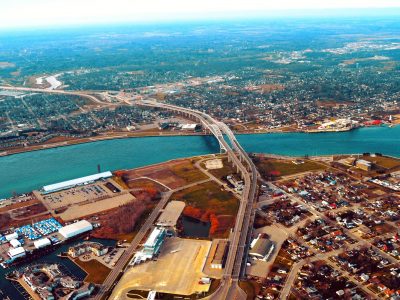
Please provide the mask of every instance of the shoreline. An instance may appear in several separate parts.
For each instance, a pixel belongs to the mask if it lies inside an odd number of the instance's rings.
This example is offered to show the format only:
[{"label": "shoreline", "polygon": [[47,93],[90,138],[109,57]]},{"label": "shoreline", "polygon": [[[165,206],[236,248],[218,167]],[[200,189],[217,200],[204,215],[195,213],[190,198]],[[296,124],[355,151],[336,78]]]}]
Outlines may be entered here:
[{"label": "shoreline", "polygon": [[[110,134],[94,137],[89,137],[81,138],[46,144],[46,143],[36,145],[32,145],[25,148],[21,147],[9,150],[0,150],[0,160],[2,156],[3,157],[30,152],[50,149],[75,145],[98,142],[108,140],[135,138],[160,137],[192,136],[211,136],[211,134],[199,133],[191,132],[176,134],[178,133],[167,133],[159,132],[158,134],[152,133],[139,132],[138,134],[131,133]],[[268,134],[280,133],[281,134],[299,133],[310,134],[315,134],[336,133],[349,132],[347,131],[320,131],[316,132],[298,131],[289,131],[269,130],[271,131],[247,132],[235,132],[235,135],[245,135]],[[370,127],[363,127],[355,128],[350,131],[358,130],[364,128],[387,127],[388,126],[372,126]]]},{"label": "shoreline", "polygon": [[[184,161],[186,160],[210,158],[211,159],[220,157],[226,154],[216,153],[211,153],[209,154],[197,155],[166,160],[161,162],[152,163],[147,165],[133,168],[122,168],[111,171],[115,176],[115,172],[118,171],[139,170],[163,165],[179,161]],[[279,155],[271,153],[266,153],[259,152],[255,153],[252,153],[256,156],[260,156],[273,159],[282,159],[286,160],[297,159],[304,159],[304,156],[299,156]],[[313,160],[332,158],[332,159],[336,156],[362,156],[364,153],[348,153],[346,154],[334,154],[318,155],[310,156],[306,159]],[[15,201],[18,197],[12,200],[12,197],[7,197],[9,198],[0,199],[0,202],[3,206],[0,207],[4,207],[4,204],[7,201]],[[400,159],[400,157],[389,155],[384,154],[383,156],[395,159]],[[109,240],[113,240],[112,238],[98,237],[93,237],[96,238]],[[32,193],[35,190],[31,190],[31,191],[19,194],[19,195]]]}]

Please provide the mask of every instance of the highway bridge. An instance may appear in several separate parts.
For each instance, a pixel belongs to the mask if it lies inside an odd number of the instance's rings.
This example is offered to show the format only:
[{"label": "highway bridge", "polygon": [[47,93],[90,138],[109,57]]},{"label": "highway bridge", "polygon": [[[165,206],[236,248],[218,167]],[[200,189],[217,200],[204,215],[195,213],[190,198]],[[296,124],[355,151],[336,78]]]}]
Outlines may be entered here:
[{"label": "highway bridge", "polygon": [[[208,114],[191,109],[159,102],[152,100],[141,100],[133,103],[135,105],[156,108],[170,111],[198,121],[202,126],[205,131],[210,133],[218,140],[221,151],[226,153],[228,159],[233,165],[244,181],[244,187],[234,228],[231,232],[229,239],[229,249],[222,278],[220,287],[208,298],[217,300],[221,299],[242,299],[244,295],[243,291],[238,286],[239,279],[244,275],[247,257],[247,253],[250,242],[255,214],[254,205],[256,201],[258,173],[254,164],[248,154],[241,146],[233,133],[227,125],[214,119]],[[94,298],[99,300],[106,297],[107,293],[113,288],[125,269],[128,262],[138,245],[140,241],[154,222],[159,210],[155,209],[148,219],[138,235],[110,273],[100,288],[100,290]],[[95,96],[93,91],[78,91],[48,90],[35,88],[0,86],[0,89],[17,91],[51,93],[56,94],[75,95],[89,98],[94,101],[103,104],[107,104],[102,102]],[[164,197],[160,204],[160,209],[166,204],[168,197]],[[124,103],[130,103],[130,100],[124,99]],[[227,137],[228,141],[224,138]]]},{"label": "highway bridge", "polygon": [[[255,166],[248,154],[241,146],[233,133],[227,125],[214,119],[208,114],[187,108],[177,106],[150,100],[142,100],[135,103],[139,105],[164,109],[196,120],[202,124],[203,128],[213,134],[219,143],[221,150],[225,152],[230,162],[235,166],[237,171],[241,176],[244,182],[244,187],[234,228],[230,236],[230,244],[221,285],[209,299],[234,299],[239,298],[242,294],[238,285],[239,279],[243,276],[245,269],[247,257],[247,252],[251,237],[255,213],[254,208],[257,192],[257,171]],[[224,136],[228,137],[229,143],[225,140]]]}]

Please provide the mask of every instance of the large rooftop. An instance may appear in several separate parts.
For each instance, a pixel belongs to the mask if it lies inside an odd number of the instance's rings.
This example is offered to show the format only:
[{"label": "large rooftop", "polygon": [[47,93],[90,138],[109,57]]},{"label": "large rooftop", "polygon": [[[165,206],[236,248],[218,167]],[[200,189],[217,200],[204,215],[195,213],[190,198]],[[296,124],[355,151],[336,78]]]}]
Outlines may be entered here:
[{"label": "large rooftop", "polygon": [[175,226],[185,206],[185,203],[181,201],[172,201],[167,204],[167,205],[162,213],[158,219],[157,224],[159,226],[164,226],[171,227]]},{"label": "large rooftop", "polygon": [[62,182],[44,186],[43,189],[44,193],[49,193],[69,188],[86,183],[95,181],[101,179],[108,178],[112,177],[112,173],[109,171],[105,172],[104,172],[79,178]]}]

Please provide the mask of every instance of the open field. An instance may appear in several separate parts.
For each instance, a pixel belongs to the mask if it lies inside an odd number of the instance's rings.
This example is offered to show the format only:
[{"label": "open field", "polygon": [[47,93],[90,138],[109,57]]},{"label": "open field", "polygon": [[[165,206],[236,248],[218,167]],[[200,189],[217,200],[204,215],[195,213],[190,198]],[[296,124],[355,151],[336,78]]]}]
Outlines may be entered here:
[{"label": "open field", "polygon": [[199,170],[194,166],[194,161],[191,159],[186,159],[182,160],[177,160],[169,162],[127,171],[124,176],[125,180],[129,187],[130,182],[140,178],[149,178],[166,186],[172,189],[176,188],[195,182],[206,179],[208,178]]},{"label": "open field", "polygon": [[[202,285],[198,283],[201,277],[205,277],[202,271],[211,243],[210,241],[191,240],[176,238],[168,238],[162,247],[158,258],[155,260],[136,265],[127,270],[125,274],[119,282],[110,298],[121,300],[130,298],[126,295],[132,290],[155,290],[162,293],[167,293],[183,295],[190,295],[199,292],[208,292],[210,285]],[[180,251],[172,253],[175,249]]]},{"label": "open field", "polygon": [[224,157],[222,158],[223,168],[211,170],[208,170],[211,174],[220,179],[229,175],[237,173],[235,172],[237,171],[233,168],[231,163],[229,163],[227,157]]},{"label": "open field", "polygon": [[132,201],[136,198],[130,193],[125,193],[114,197],[101,200],[85,204],[75,205],[70,207],[65,211],[58,215],[65,221],[77,219],[85,216],[95,214],[107,210],[123,205]]},{"label": "open field", "polygon": [[226,191],[220,187],[217,183],[211,181],[205,183],[194,186],[175,193],[171,197],[171,199],[183,201],[187,204],[194,207],[204,210],[212,210],[215,214],[220,215],[236,215],[239,206],[239,202],[237,198],[231,193]]},{"label": "open field", "polygon": [[270,174],[275,174],[275,176],[286,176],[310,171],[321,170],[325,167],[319,163],[313,161],[307,160],[303,160],[299,163],[293,163],[296,161],[294,160],[275,159],[269,158],[261,157],[255,160],[255,164],[262,175],[267,176]]},{"label": "open field", "polygon": [[107,277],[111,270],[98,261],[94,259],[89,261],[82,261],[78,258],[77,258],[73,260],[78,266],[84,270],[87,274],[85,281],[97,284],[102,284],[106,277]]},{"label": "open field", "polygon": [[135,179],[131,181],[129,181],[128,186],[131,189],[154,189],[160,192],[165,192],[169,190],[164,186],[150,179],[144,178],[138,178],[140,179]]}]

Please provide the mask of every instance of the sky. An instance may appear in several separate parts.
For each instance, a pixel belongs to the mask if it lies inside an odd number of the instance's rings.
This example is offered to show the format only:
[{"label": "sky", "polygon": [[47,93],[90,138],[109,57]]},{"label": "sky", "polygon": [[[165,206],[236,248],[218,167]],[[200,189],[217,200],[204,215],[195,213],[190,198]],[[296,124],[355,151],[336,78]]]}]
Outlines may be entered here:
[{"label": "sky", "polygon": [[128,23],[190,20],[227,18],[252,16],[271,15],[280,11],[289,10],[299,10],[303,11],[341,9],[353,8],[358,9],[385,8],[400,7],[400,0],[276,0],[144,0],[0,0],[0,28],[19,28],[49,26],[59,26],[85,24]]}]

